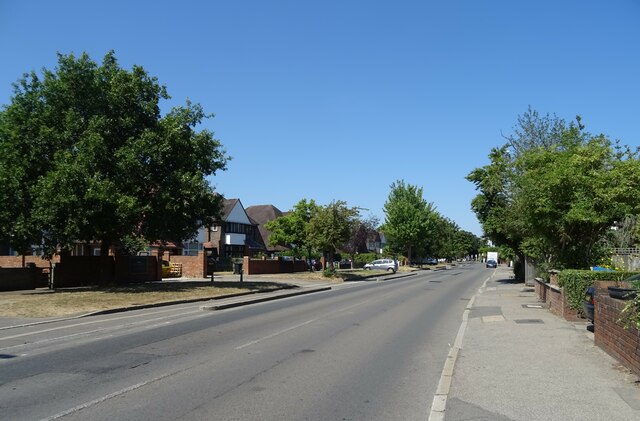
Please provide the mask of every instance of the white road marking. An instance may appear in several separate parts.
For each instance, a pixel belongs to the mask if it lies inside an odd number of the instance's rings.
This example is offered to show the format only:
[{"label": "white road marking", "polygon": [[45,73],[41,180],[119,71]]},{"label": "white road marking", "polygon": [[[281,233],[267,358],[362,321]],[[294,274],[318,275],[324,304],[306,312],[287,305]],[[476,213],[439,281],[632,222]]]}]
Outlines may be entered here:
[{"label": "white road marking", "polygon": [[82,404],[41,420],[42,421],[50,421],[58,419],[79,411],[108,400],[134,390],[138,389],[147,385],[163,379],[177,373],[167,373],[144,382],[138,383],[115,392]]}]

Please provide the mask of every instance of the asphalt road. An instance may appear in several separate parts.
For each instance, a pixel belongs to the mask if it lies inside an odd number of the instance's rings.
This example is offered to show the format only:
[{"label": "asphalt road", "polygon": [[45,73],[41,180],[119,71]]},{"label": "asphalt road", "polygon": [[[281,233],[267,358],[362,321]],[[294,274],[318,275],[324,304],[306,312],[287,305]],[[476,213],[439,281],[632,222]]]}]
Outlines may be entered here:
[{"label": "asphalt road", "polygon": [[450,346],[455,339],[466,304],[488,275],[482,264],[468,264],[444,271],[426,271],[404,278],[380,282],[347,283],[329,291],[219,311],[201,311],[201,303],[121,313],[0,331],[0,419],[13,420],[61,419],[70,420],[426,420]]}]

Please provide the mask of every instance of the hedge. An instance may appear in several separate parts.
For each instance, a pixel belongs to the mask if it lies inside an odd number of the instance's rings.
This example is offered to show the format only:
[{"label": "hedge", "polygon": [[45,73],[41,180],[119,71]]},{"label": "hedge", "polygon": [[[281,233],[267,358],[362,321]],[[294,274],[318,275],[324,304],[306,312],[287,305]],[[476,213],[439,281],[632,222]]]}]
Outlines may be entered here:
[{"label": "hedge", "polygon": [[563,288],[564,295],[567,297],[569,307],[575,310],[581,311],[587,288],[594,285],[596,281],[612,281],[619,282],[639,272],[631,272],[613,271],[609,272],[605,271],[575,270],[568,269],[558,272],[558,285]]}]

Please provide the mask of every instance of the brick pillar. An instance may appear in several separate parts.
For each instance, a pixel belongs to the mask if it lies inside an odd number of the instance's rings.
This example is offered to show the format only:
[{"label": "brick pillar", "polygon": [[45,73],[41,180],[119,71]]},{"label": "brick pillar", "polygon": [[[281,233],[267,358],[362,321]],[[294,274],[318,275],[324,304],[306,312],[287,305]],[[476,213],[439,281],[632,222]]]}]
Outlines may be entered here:
[{"label": "brick pillar", "polygon": [[158,249],[151,251],[151,255],[156,257],[157,259],[156,270],[156,274],[155,278],[158,279],[162,279],[162,263],[164,256],[164,250],[161,248],[156,248]]},{"label": "brick pillar", "polygon": [[243,259],[243,270],[244,274],[248,275],[251,274],[250,265],[250,257],[248,256],[244,256]]},{"label": "brick pillar", "polygon": [[207,277],[207,269],[208,267],[207,258],[206,254],[204,250],[198,252],[198,260],[201,264],[199,265],[202,277],[205,278]]}]

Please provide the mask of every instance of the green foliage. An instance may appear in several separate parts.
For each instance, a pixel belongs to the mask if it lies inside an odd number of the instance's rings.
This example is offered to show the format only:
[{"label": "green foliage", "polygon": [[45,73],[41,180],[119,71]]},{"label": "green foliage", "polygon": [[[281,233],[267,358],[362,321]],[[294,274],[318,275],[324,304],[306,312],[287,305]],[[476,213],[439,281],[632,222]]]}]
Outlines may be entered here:
[{"label": "green foliage", "polygon": [[563,288],[564,295],[567,297],[568,304],[570,308],[581,311],[587,288],[593,285],[597,281],[613,281],[618,282],[634,274],[630,272],[616,272],[598,271],[578,270],[569,269],[558,272],[558,285]]},{"label": "green foliage", "polygon": [[475,184],[480,193],[472,202],[472,207],[482,225],[486,235],[496,244],[509,246],[517,256],[526,255],[547,268],[586,268],[606,254],[607,248],[603,241],[615,221],[620,221],[627,215],[637,215],[640,209],[640,192],[635,187],[640,181],[640,163],[637,152],[613,143],[603,135],[594,136],[586,132],[578,116],[575,123],[568,124],[554,117],[541,117],[532,109],[518,120],[519,126],[504,146],[492,150],[489,156],[491,163],[470,173],[466,178]]},{"label": "green foliage", "polygon": [[376,260],[377,256],[376,253],[361,253],[354,256],[354,263],[355,267],[361,267],[365,264],[374,260]]},{"label": "green foliage", "polygon": [[11,103],[0,112],[0,201],[4,204],[0,214],[0,241],[10,237],[17,248],[25,250],[32,244],[43,242],[49,256],[60,246],[66,248],[78,241],[100,240],[104,249],[111,244],[131,244],[128,239],[143,238],[149,242],[157,240],[175,241],[193,237],[201,225],[211,225],[219,218],[221,199],[214,192],[206,178],[225,168],[228,158],[211,132],[194,130],[208,116],[199,105],[188,102],[185,106],[173,108],[165,117],[160,115],[159,101],[170,98],[165,89],[139,65],[128,71],[120,68],[114,54],[110,51],[99,66],[87,56],[59,55],[56,71],[44,70],[41,78],[33,71],[15,84]]},{"label": "green foliage", "polygon": [[314,200],[310,200],[302,199],[296,204],[291,212],[274,220],[268,222],[264,225],[271,233],[269,240],[271,246],[281,245],[290,248],[294,251],[293,255],[300,257],[306,252],[307,259],[312,259],[313,247],[309,239],[307,228],[310,221],[317,212],[319,207]]},{"label": "green foliage", "polygon": [[434,206],[423,199],[423,189],[409,184],[405,184],[404,179],[395,182],[390,186],[391,190],[384,206],[385,220],[382,228],[387,239],[389,248],[394,251],[405,253],[410,260],[415,249],[423,253],[429,253],[433,245],[428,242],[434,238],[433,234],[441,219]]},{"label": "green foliage", "polygon": [[119,248],[122,253],[128,255],[137,255],[137,253],[144,250],[148,247],[148,243],[145,239],[141,237],[123,236],[120,241]]},{"label": "green foliage", "polygon": [[336,272],[333,266],[334,265],[328,265],[323,271],[323,277],[331,278],[336,276]]},{"label": "green foliage", "polygon": [[625,329],[627,329],[631,326],[640,332],[640,280],[635,280],[637,281],[632,282],[632,287],[635,291],[635,295],[631,298],[627,300],[621,312],[621,316],[619,321],[624,324]]},{"label": "green foliage", "polygon": [[357,208],[348,208],[345,201],[335,201],[326,206],[318,208],[306,227],[306,235],[310,245],[328,254],[328,262],[333,261],[333,253],[348,241],[351,236],[354,227],[357,222],[358,212]]}]

